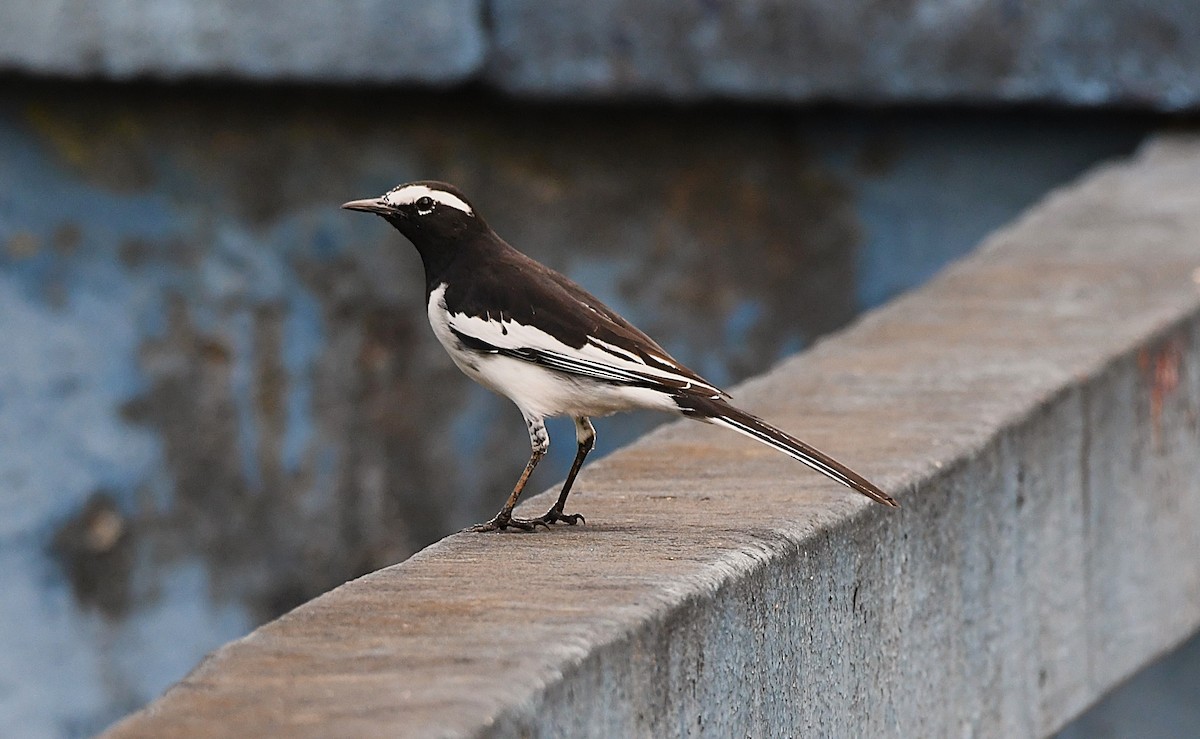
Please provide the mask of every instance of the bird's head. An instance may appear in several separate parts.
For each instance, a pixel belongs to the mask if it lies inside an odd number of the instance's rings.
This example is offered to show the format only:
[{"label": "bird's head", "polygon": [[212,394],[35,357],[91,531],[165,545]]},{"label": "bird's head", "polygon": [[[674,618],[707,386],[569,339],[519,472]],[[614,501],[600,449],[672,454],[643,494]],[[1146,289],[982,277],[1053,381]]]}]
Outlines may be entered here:
[{"label": "bird's head", "polygon": [[423,254],[428,250],[440,250],[451,247],[459,240],[490,231],[487,225],[460,191],[446,183],[434,181],[418,181],[399,185],[380,197],[351,201],[343,204],[341,208],[379,214],[410,240]]}]

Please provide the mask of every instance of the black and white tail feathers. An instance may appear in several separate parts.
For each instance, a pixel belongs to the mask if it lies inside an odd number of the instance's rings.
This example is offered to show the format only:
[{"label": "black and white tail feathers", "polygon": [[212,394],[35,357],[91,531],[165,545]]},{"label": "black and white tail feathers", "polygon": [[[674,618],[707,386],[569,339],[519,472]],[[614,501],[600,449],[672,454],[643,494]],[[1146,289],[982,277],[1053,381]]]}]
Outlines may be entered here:
[{"label": "black and white tail feathers", "polygon": [[819,450],[797,439],[754,416],[738,409],[719,398],[710,398],[687,394],[679,394],[674,397],[681,410],[687,416],[723,426],[755,439],[785,454],[832,479],[884,505],[899,507],[897,501],[868,480]]}]

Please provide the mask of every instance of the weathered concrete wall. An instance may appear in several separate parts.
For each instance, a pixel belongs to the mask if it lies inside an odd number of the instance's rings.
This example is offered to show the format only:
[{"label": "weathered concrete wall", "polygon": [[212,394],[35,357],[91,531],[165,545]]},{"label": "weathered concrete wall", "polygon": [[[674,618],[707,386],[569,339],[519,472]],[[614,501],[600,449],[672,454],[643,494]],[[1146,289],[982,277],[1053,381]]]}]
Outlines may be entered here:
[{"label": "weathered concrete wall", "polygon": [[[395,562],[435,539],[493,513],[527,454],[527,440],[512,404],[473,385],[451,365],[425,324],[418,259],[381,221],[349,217],[336,204],[413,177],[443,177],[466,187],[505,237],[587,285],[716,382],[727,384],[770,365],[869,306],[921,281],[1037,198],[1097,160],[1131,151],[1151,122],[1066,115],[823,113],[718,107],[682,110],[570,108],[398,92],[41,84],[0,89],[0,473],[0,590],[13,596],[0,599],[0,724],[22,735],[87,736],[160,694],[215,647],[348,579]],[[648,414],[599,421],[599,455],[644,432],[661,417]],[[562,475],[573,453],[569,423],[552,429],[555,440],[539,481]]]},{"label": "weathered concrete wall", "polygon": [[1117,104],[1172,109],[1200,104],[1200,13],[1191,2],[1144,3],[1139,0],[1075,0],[1066,3],[1014,2],[1007,0],[910,2],[750,0],[681,3],[670,0],[616,0],[560,4],[529,0],[493,0],[494,50],[488,69],[489,78],[506,89],[529,94],[642,95],[690,98],[711,96],[781,100],[847,100],[852,102],[1043,101],[1086,105]]},{"label": "weathered concrete wall", "polygon": [[145,77],[164,79],[199,76],[319,81],[352,80],[447,84],[473,76],[484,62],[487,46],[479,0],[341,0],[333,4],[319,0],[283,0],[279,2],[232,0],[64,0],[43,3],[9,2],[0,7],[0,68],[37,74],[122,79]]},{"label": "weathered concrete wall", "polygon": [[51,3],[7,3],[0,7],[0,69],[81,77],[225,77],[322,81],[373,81],[443,85],[473,78],[522,95],[565,97],[663,97],[806,101],[832,99],[856,102],[1053,102],[1075,105],[1117,105],[1169,110],[1200,106],[1200,13],[1190,1],[1088,0],[1054,3],[1005,0],[908,2],[756,0],[685,2],[669,0],[431,0],[393,0],[236,2],[63,0]]},{"label": "weathered concrete wall", "polygon": [[677,423],[590,467],[575,501],[590,523],[533,535],[453,536],[398,565],[347,584],[222,649],[158,702],[112,729],[111,737],[182,735],[545,736],[777,735],[1022,736],[1050,733],[1114,684],[1200,627],[1200,326],[1200,138],[1166,138],[1126,165],[1112,166],[1059,193],[932,282],[735,392],[739,401],[833,452],[900,495],[900,511],[877,508],[781,457],[716,429]]}]

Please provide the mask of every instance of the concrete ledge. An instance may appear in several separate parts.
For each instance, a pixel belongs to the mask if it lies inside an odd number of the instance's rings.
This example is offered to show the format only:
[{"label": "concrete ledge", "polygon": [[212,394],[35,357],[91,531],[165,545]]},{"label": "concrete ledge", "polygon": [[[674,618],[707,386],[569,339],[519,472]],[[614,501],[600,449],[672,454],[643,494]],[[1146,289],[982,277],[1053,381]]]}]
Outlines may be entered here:
[{"label": "concrete ledge", "polygon": [[405,562],[342,586],[217,652],[160,700],[109,730],[110,737],[249,735],[333,736],[1002,735],[1045,735],[1200,626],[1200,310],[1200,139],[1162,138],[1131,162],[1106,168],[1048,200],[928,285],[734,392],[740,402],[834,453],[900,495],[904,508],[890,512],[844,491],[789,461],[718,429],[683,423],[669,426],[584,471],[576,503],[590,523],[536,535],[451,536]]}]

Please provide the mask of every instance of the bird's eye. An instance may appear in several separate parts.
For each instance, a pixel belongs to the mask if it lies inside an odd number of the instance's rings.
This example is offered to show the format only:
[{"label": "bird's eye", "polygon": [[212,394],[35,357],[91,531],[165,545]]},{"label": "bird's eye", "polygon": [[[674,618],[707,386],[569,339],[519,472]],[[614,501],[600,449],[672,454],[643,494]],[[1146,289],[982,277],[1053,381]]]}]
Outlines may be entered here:
[{"label": "bird's eye", "polygon": [[435,202],[431,197],[423,196],[415,201],[415,204],[418,214],[422,215],[426,215],[432,212],[435,206]]}]

